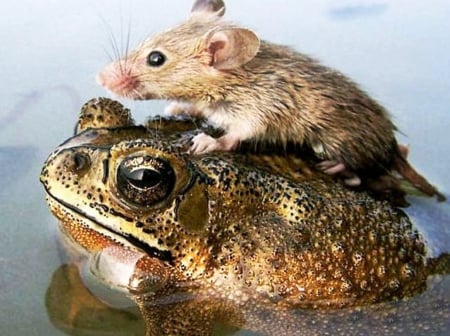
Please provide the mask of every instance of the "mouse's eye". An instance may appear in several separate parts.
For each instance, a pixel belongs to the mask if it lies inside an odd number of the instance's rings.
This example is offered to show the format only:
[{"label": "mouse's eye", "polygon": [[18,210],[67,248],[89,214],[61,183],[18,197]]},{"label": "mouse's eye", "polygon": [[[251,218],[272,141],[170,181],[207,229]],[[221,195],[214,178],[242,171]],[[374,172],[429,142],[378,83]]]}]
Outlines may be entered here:
[{"label": "mouse's eye", "polygon": [[149,66],[156,67],[160,66],[164,64],[166,60],[166,56],[162,53],[159,51],[152,51],[147,57],[147,63]]}]

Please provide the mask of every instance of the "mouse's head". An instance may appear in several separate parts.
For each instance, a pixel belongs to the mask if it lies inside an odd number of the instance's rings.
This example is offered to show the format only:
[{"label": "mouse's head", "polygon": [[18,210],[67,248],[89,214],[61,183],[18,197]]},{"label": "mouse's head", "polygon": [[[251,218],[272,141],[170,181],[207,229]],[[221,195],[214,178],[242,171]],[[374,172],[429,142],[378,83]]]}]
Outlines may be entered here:
[{"label": "mouse's head", "polygon": [[191,14],[187,21],[173,28],[147,39],[133,51],[124,58],[116,61],[104,68],[97,76],[98,83],[119,96],[135,99],[175,99],[191,101],[204,98],[211,95],[212,89],[232,72],[248,62],[258,53],[260,43],[256,33],[221,20],[226,8],[222,0],[197,0],[192,9]]}]

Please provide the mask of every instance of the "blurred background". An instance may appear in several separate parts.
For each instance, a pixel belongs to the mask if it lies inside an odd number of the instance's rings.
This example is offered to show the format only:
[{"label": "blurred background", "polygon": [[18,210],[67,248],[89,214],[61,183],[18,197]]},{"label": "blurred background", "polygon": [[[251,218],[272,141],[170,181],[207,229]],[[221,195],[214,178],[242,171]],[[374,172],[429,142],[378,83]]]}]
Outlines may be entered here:
[{"label": "blurred background", "polygon": [[[0,156],[0,335],[51,335],[60,333],[49,323],[44,302],[44,296],[53,271],[60,263],[55,238],[56,221],[48,211],[38,178],[42,164],[52,150],[71,135],[81,105],[92,97],[110,95],[95,83],[95,73],[111,60],[108,55],[113,53],[112,35],[121,50],[125,50],[127,43],[132,47],[148,36],[181,21],[187,16],[192,5],[192,1],[118,0],[44,0],[18,0],[0,2],[0,79]],[[450,190],[450,157],[446,146],[450,144],[450,48],[450,2],[446,0],[339,0],[248,0],[244,2],[228,1],[226,17],[257,31],[262,38],[294,47],[347,74],[389,109],[400,131],[399,141],[410,145],[410,162],[445,194]],[[407,211],[424,230],[433,254],[449,249],[448,203],[436,205],[434,201],[412,199],[413,206]],[[137,121],[143,121],[148,115],[163,112],[164,102],[142,102],[122,101],[131,108]]]}]

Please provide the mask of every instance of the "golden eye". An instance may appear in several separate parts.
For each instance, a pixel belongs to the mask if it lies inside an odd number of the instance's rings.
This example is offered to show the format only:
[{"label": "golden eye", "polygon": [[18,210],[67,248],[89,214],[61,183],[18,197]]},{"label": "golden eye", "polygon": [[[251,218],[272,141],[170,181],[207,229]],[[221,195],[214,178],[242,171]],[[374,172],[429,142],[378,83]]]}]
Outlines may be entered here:
[{"label": "golden eye", "polygon": [[117,187],[120,194],[130,203],[141,206],[151,206],[165,199],[171,192],[175,184],[175,174],[171,166],[167,161],[149,156],[134,156],[129,157],[122,161],[117,170]]}]

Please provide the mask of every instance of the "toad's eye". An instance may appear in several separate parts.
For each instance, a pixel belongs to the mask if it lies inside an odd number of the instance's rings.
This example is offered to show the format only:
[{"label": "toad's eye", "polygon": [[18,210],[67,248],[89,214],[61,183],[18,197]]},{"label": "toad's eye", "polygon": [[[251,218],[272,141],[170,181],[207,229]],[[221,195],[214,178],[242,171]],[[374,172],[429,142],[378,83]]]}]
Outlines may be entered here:
[{"label": "toad's eye", "polygon": [[130,203],[140,206],[151,206],[165,199],[171,192],[175,183],[175,174],[172,168],[168,162],[161,159],[148,156],[142,157],[129,157],[120,164],[117,171],[117,188],[121,195]]},{"label": "toad's eye", "polygon": [[164,64],[166,60],[166,57],[162,52],[158,51],[151,51],[147,57],[147,64],[150,66],[154,67],[158,67]]}]

